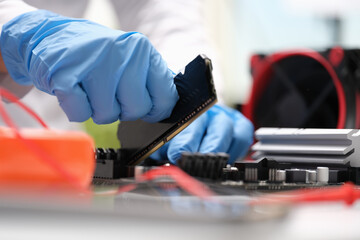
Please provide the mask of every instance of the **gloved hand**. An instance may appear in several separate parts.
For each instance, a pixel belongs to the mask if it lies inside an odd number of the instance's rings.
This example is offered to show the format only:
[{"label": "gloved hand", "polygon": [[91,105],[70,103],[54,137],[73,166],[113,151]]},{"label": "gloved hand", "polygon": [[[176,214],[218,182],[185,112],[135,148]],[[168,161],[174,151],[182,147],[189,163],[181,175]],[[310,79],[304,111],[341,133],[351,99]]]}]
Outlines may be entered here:
[{"label": "gloved hand", "polygon": [[237,158],[245,155],[253,141],[253,131],[254,129],[252,123],[239,112],[226,106],[215,105],[202,115],[176,136],[151,156],[152,158],[160,160],[168,159],[170,162],[175,164],[180,157],[182,152],[199,152],[203,153],[216,152],[226,152],[231,156],[228,163],[232,164]]},{"label": "gloved hand", "polygon": [[113,122],[119,119],[123,121],[141,119],[151,122],[159,121],[169,116],[178,99],[177,91],[173,81],[174,73],[170,71],[160,55],[154,48],[145,36],[139,33],[114,30],[86,20],[68,18],[43,10],[26,13],[15,18],[3,26],[0,42],[0,47],[5,64],[10,75],[19,84],[33,84],[39,89],[57,97],[60,105],[67,115],[70,121],[84,121],[92,117],[94,122],[103,124]]}]

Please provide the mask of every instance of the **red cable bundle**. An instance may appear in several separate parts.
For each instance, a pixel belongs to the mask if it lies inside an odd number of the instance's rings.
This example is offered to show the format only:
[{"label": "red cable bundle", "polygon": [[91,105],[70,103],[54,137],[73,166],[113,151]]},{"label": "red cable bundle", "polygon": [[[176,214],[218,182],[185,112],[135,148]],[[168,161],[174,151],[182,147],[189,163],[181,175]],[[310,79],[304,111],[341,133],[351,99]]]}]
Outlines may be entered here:
[{"label": "red cable bundle", "polygon": [[[47,185],[51,186],[54,185],[69,186],[84,190],[88,188],[91,182],[95,165],[94,150],[94,143],[90,136],[81,132],[51,130],[47,126],[33,111],[18,100],[18,98],[5,89],[0,88],[0,114],[4,121],[9,127],[0,127],[0,187],[6,187],[14,185],[24,186]],[[16,126],[7,113],[3,105],[2,98],[3,97],[18,105],[38,121],[45,129],[20,129]]]}]

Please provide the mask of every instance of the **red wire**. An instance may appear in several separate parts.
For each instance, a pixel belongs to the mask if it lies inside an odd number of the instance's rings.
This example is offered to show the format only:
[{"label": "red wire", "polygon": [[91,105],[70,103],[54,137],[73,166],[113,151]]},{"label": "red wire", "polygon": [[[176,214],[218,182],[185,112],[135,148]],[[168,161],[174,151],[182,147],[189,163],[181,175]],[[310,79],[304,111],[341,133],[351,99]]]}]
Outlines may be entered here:
[{"label": "red wire", "polygon": [[348,205],[352,205],[356,200],[360,199],[360,190],[355,187],[353,183],[349,182],[339,187],[329,187],[321,189],[303,189],[291,191],[288,191],[284,193],[272,194],[268,194],[258,198],[252,201],[251,204],[255,205],[278,204],[287,204],[285,203],[298,204],[312,202],[320,202],[339,201],[343,201]]},{"label": "red wire", "polygon": [[137,184],[127,184],[129,185],[122,186],[118,188],[115,194],[121,194],[125,192],[129,192],[137,188]]},{"label": "red wire", "polygon": [[200,198],[207,200],[212,200],[212,196],[216,195],[203,184],[195,179],[184,172],[179,168],[175,166],[163,166],[158,168],[149,170],[139,177],[139,181],[149,181],[158,178],[162,177],[167,176],[171,177],[179,186],[189,193]]},{"label": "red wire", "polygon": [[[46,123],[32,110],[20,101],[19,100],[17,97],[7,90],[3,88],[0,87],[0,100],[2,99],[2,95],[3,96],[8,100],[18,105],[30,115],[35,119],[46,129],[48,129],[48,127]],[[0,109],[1,113],[0,113],[4,121],[9,127],[18,129],[17,128],[17,127],[13,121],[11,119],[7,113],[3,105],[2,100],[1,102],[1,107]]]},{"label": "red wire", "polygon": [[161,178],[165,176],[170,177],[174,180],[177,185],[190,194],[198,197],[205,200],[209,200],[214,201],[214,197],[216,194],[209,190],[206,185],[198,181],[184,172],[179,168],[175,166],[161,166],[150,170],[139,176],[137,183],[133,183],[125,185],[120,187],[114,191],[110,191],[94,193],[97,195],[115,195],[120,194],[131,191],[137,188],[138,183],[149,181],[159,178]]},{"label": "red wire", "polygon": [[42,149],[35,144],[30,140],[22,137],[18,128],[6,111],[3,103],[2,96],[8,100],[17,104],[34,118],[46,129],[49,127],[46,124],[37,114],[24,104],[19,101],[17,97],[5,89],[0,87],[0,114],[4,121],[14,132],[16,136],[26,147],[29,150],[39,157],[41,161],[48,165],[57,172],[72,185],[79,189],[87,191],[80,183],[77,178],[72,175],[60,165],[56,159],[52,156],[48,154]]}]

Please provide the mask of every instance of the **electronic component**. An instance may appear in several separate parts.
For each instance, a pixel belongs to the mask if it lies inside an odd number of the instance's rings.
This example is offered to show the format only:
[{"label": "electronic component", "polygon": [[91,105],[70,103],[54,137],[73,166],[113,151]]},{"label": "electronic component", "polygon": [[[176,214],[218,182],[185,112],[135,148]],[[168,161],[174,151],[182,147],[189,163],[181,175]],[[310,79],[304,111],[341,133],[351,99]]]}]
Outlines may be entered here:
[{"label": "electronic component", "polygon": [[266,163],[268,162],[263,161],[259,160],[261,161],[243,161],[242,164],[235,164],[235,168],[236,166],[240,172],[243,172],[244,178],[243,180],[247,182],[255,182],[263,180],[267,180],[269,176],[269,174]]},{"label": "electronic component", "polygon": [[286,182],[291,183],[304,183],[308,182],[306,176],[307,178],[306,171],[307,170],[301,169],[287,169],[285,170],[286,176]]},{"label": "electronic component", "polygon": [[[134,177],[136,174],[143,173],[153,167],[159,166],[159,164],[150,159],[148,159],[143,162],[151,165],[135,166],[130,166],[126,165],[126,152],[122,149],[115,150],[113,149],[108,149],[98,148],[95,150],[96,162],[96,169],[93,177],[99,179],[115,179],[127,177]],[[210,153],[204,154],[183,152],[178,162],[179,167],[190,175],[193,176],[208,179],[219,180],[223,175],[223,171],[229,158],[229,155],[224,153]]]},{"label": "electronic component", "polygon": [[[359,154],[360,144],[360,130],[344,129],[295,129],[261,128],[254,133],[258,141],[252,148],[254,160],[248,160],[236,161],[233,167],[226,167],[228,155],[221,153],[215,154],[183,153],[178,162],[179,167],[192,176],[208,179],[223,180],[222,184],[245,188],[245,189],[270,190],[295,189],[301,187],[321,187],[329,185],[335,185],[350,181],[360,186],[360,158]],[[106,160],[112,161],[126,159],[126,152],[122,153],[120,158],[113,155],[118,151],[108,150],[98,150],[97,156],[105,156]],[[115,175],[112,168],[117,164],[110,164],[108,170],[112,176],[134,176],[135,168],[126,167],[123,173]],[[97,166],[101,163],[101,157],[97,158]],[[143,173],[147,168],[137,169]],[[144,161],[153,166],[150,161]],[[125,165],[126,160],[122,160]]]},{"label": "electronic component", "polygon": [[242,180],[242,175],[241,177],[240,172],[236,167],[232,167],[228,166],[230,167],[223,168],[223,172],[222,179],[224,181],[232,180],[233,181],[240,181],[241,178]]},{"label": "electronic component", "polygon": [[[236,161],[233,167],[229,166],[225,167],[228,159],[228,155],[220,153],[219,154],[183,153],[178,162],[179,167],[192,176],[208,179],[222,180],[221,184],[234,187],[252,190],[287,190],[301,188],[316,188],[331,185],[338,185],[348,181],[351,181],[360,186],[360,169],[359,165],[360,157],[358,152],[360,148],[360,130],[342,129],[286,129],[262,128],[256,131],[255,136],[259,141],[252,146],[254,160],[246,160]],[[133,176],[136,169],[133,168],[124,175]],[[152,160],[144,161],[152,166],[156,166]],[[145,168],[137,170],[143,172],[150,168]]]},{"label": "electronic component", "polygon": [[223,174],[223,170],[226,166],[227,162],[229,159],[229,155],[225,153],[208,153],[204,154],[200,153],[195,153],[183,152],[181,157],[178,161],[178,165],[181,169],[187,173],[192,176],[197,177],[216,180],[222,178]]},{"label": "electronic component", "polygon": [[210,59],[202,55],[200,55],[186,66],[184,74],[180,73],[175,77],[174,81],[179,95],[179,99],[169,118],[157,123],[149,123],[141,120],[122,122],[119,125],[117,135],[123,149],[127,149],[127,165],[135,165],[146,159],[150,154],[154,152],[180,132],[194,120],[213,105],[216,103],[217,99],[212,77],[212,67]]},{"label": "electronic component", "polygon": [[96,178],[102,178],[115,179],[120,177],[121,175],[121,165],[121,161],[114,149],[107,149],[97,148],[95,152],[96,160],[96,166],[94,174],[95,179]]},{"label": "electronic component", "polygon": [[360,130],[344,129],[301,129],[279,128],[260,128],[254,133],[258,141],[251,149],[255,151],[252,156],[256,160],[247,160],[235,162],[235,166],[243,177],[239,179],[247,183],[258,183],[262,181],[271,184],[281,183],[284,184],[320,185],[335,184],[340,184],[347,181],[351,181],[359,185],[360,183],[360,176],[359,172],[360,166]]},{"label": "electronic component", "polygon": [[317,167],[316,174],[317,178],[317,182],[326,184],[327,183],[329,182],[329,168],[327,167]]},{"label": "electronic component", "polygon": [[301,163],[315,164],[319,167],[322,163],[324,167],[326,164],[343,166],[347,165],[350,167],[360,167],[360,130],[342,129],[303,129],[281,128],[260,128],[255,133],[256,138],[258,141],[251,149],[255,151],[254,158],[257,159],[264,157],[282,162]]},{"label": "electronic component", "polygon": [[285,182],[286,178],[286,171],[284,170],[275,170],[275,181],[278,182]]},{"label": "electronic component", "polygon": [[310,183],[316,183],[317,179],[317,172],[314,170],[307,170],[307,174],[309,176],[307,176],[309,184]]},{"label": "electronic component", "polygon": [[115,179],[129,177],[134,177],[134,167],[127,166],[126,163],[127,163],[126,150],[120,149],[115,150],[111,148],[104,149],[102,148],[98,148],[95,150],[96,166],[94,174],[94,178],[111,179]]}]

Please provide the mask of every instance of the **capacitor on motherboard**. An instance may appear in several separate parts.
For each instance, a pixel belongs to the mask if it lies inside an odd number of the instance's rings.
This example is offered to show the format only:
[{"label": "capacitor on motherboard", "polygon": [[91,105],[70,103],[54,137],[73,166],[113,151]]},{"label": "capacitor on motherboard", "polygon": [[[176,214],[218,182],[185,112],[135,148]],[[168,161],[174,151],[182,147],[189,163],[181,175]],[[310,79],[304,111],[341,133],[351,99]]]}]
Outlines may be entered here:
[{"label": "capacitor on motherboard", "polygon": [[316,170],[306,170],[308,183],[316,183],[317,181],[317,174]]},{"label": "capacitor on motherboard", "polygon": [[284,170],[276,170],[276,174],[275,178],[276,182],[285,182],[286,178],[286,171]]},{"label": "capacitor on motherboard", "polygon": [[327,167],[317,167],[317,171],[316,169],[317,175],[317,182],[320,183],[328,183],[329,179],[329,168]]}]

